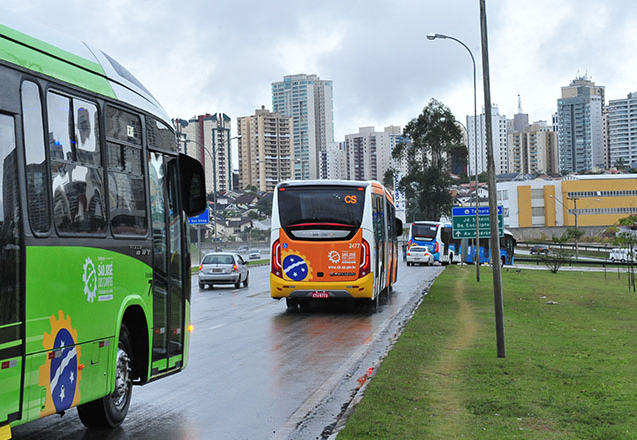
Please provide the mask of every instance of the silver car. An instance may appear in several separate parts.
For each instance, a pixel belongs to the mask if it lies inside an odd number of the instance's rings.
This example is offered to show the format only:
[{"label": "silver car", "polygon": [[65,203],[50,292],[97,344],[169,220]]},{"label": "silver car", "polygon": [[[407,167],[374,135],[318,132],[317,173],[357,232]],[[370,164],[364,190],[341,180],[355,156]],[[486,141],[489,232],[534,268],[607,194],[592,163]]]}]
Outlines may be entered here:
[{"label": "silver car", "polygon": [[240,288],[241,282],[246,288],[248,285],[249,275],[249,271],[246,263],[240,255],[235,253],[219,252],[205,254],[199,267],[198,281],[200,289],[204,289],[207,284],[212,289],[214,284],[234,284],[236,288]]},{"label": "silver car", "polygon": [[426,264],[430,266],[433,265],[434,259],[433,255],[427,247],[423,246],[412,246],[407,252],[406,259],[408,267],[415,264]]}]

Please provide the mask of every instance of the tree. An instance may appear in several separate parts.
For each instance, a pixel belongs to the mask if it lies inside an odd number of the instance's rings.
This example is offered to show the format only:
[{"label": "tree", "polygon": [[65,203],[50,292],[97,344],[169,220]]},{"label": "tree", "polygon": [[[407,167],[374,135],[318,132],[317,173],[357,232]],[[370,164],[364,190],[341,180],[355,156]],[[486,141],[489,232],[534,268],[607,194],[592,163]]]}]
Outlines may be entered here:
[{"label": "tree", "polygon": [[450,161],[452,153],[461,144],[462,138],[461,132],[450,109],[436,99],[431,99],[420,115],[409,122],[404,130],[404,136],[411,138],[411,144],[399,143],[392,153],[392,157],[396,159],[406,158],[408,167],[407,174],[399,181],[399,190],[404,192],[407,203],[407,217],[414,219],[424,219],[437,220],[443,215],[449,215],[452,199],[448,189],[451,183],[450,175]]},{"label": "tree", "polygon": [[551,273],[557,273],[559,270],[572,256],[569,250],[562,248],[561,245],[565,244],[570,238],[567,232],[560,237],[553,236],[552,241],[561,246],[558,248],[554,248],[548,253],[539,257]]},{"label": "tree", "polygon": [[627,165],[624,159],[620,157],[621,158],[616,159],[616,160],[614,163],[614,167],[619,170],[627,168]]}]

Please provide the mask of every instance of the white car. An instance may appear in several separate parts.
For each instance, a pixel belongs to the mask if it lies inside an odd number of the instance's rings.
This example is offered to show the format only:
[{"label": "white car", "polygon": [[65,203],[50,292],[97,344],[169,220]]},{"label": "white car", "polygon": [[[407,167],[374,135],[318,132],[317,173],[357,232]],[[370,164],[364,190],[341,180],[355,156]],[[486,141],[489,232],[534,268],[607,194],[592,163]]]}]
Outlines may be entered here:
[{"label": "white car", "polygon": [[434,258],[432,254],[426,246],[413,246],[407,250],[406,259],[408,267],[415,264],[426,264],[430,266],[434,264]]}]

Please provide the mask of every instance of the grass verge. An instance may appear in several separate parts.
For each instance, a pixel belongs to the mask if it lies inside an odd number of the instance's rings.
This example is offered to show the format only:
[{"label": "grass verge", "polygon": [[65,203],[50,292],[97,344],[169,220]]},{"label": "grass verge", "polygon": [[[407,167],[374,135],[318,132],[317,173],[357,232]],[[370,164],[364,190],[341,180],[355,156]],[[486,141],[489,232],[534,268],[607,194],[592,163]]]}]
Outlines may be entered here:
[{"label": "grass verge", "polygon": [[472,266],[450,266],[436,281],[418,310],[372,380],[339,439],[494,439],[637,439],[637,383],[634,378],[637,353],[633,348],[637,327],[637,295],[627,290],[625,274],[605,277],[603,273],[525,271],[503,270],[503,285],[507,358],[497,358],[491,271],[487,268],[481,271],[481,282],[476,284]]}]

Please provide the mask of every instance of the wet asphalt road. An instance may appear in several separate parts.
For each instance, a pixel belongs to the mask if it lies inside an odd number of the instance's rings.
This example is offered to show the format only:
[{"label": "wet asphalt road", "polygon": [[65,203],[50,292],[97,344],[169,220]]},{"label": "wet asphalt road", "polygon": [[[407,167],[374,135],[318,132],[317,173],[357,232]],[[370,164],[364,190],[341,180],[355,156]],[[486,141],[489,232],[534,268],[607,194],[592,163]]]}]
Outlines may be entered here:
[{"label": "wet asphalt road", "polygon": [[[129,413],[122,426],[112,431],[86,430],[80,421],[74,408],[62,418],[54,415],[13,429],[14,438],[19,439],[223,439],[320,438],[324,426],[336,421],[333,409],[345,406],[355,391],[355,377],[348,380],[346,376],[357,374],[356,366],[365,353],[382,353],[391,338],[381,338],[379,333],[395,326],[402,313],[421,296],[423,289],[442,271],[442,267],[408,267],[401,261],[398,280],[390,297],[378,313],[345,305],[313,304],[309,312],[287,312],[285,302],[272,300],[269,296],[269,266],[251,267],[249,288],[222,287],[201,291],[193,276],[191,346],[188,366],[183,372],[134,389]],[[308,413],[323,414],[313,418]]]}]

